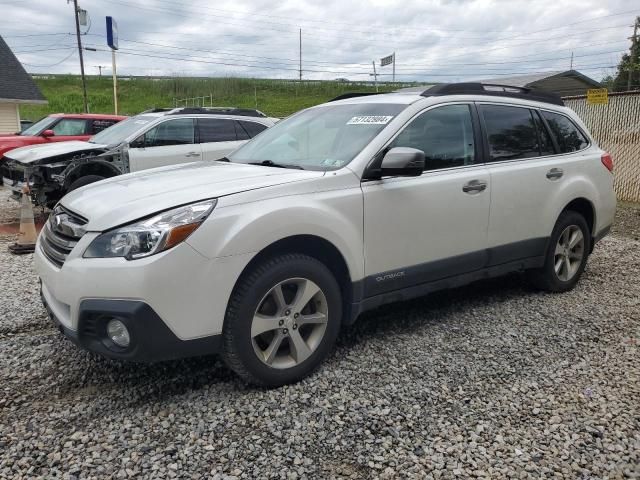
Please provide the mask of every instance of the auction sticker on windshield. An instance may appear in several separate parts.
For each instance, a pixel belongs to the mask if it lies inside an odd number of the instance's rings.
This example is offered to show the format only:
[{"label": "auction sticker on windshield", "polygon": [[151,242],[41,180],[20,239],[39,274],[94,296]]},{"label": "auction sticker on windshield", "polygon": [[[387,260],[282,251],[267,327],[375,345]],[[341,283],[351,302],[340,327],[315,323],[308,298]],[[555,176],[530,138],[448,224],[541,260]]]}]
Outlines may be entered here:
[{"label": "auction sticker on windshield", "polygon": [[347,123],[347,125],[353,125],[372,124],[383,125],[388,123],[394,116],[355,116],[350,119]]}]

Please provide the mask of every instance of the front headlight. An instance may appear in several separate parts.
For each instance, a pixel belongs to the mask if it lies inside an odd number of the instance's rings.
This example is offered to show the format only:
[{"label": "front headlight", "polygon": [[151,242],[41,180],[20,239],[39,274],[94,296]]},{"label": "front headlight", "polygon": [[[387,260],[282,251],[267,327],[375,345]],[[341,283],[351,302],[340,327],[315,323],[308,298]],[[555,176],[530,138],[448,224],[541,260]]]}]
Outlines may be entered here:
[{"label": "front headlight", "polygon": [[149,256],[168,249],[182,242],[201,225],[211,212],[217,203],[215,198],[165,211],[148,218],[103,234],[95,238],[84,253],[84,258],[104,258],[123,257],[130,260]]}]

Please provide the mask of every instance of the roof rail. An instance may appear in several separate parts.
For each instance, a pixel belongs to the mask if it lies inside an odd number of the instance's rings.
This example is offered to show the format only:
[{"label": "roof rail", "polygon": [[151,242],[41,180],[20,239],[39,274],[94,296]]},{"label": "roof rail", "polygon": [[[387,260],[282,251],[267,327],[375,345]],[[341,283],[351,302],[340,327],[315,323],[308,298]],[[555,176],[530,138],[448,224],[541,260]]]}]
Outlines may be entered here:
[{"label": "roof rail", "polygon": [[558,95],[554,93],[542,90],[516,86],[467,82],[469,83],[459,83],[441,84],[433,86],[423,92],[421,96],[427,97],[449,95],[483,95],[525,99],[529,100],[558,105],[564,105],[562,98]]},{"label": "roof rail", "polygon": [[328,102],[332,102],[351,98],[374,95],[380,94],[380,92],[350,92],[352,93],[348,93],[342,94],[328,101]]},{"label": "roof rail", "polygon": [[182,107],[184,108],[167,109],[171,111],[168,115],[192,114],[209,114],[232,115],[240,116],[261,117],[267,117],[264,113],[256,109],[229,107]]}]

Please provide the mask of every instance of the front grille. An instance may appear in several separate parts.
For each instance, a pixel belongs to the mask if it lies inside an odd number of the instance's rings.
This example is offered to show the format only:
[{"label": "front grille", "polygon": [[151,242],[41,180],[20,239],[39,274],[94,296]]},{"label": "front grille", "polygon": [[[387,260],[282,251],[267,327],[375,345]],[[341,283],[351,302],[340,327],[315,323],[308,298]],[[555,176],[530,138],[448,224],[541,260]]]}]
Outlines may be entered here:
[{"label": "front grille", "polygon": [[42,232],[40,245],[45,256],[53,263],[61,268],[67,257],[79,240],[85,234],[84,226],[87,222],[87,220],[72,212],[58,205],[51,214],[48,220],[44,226]]}]

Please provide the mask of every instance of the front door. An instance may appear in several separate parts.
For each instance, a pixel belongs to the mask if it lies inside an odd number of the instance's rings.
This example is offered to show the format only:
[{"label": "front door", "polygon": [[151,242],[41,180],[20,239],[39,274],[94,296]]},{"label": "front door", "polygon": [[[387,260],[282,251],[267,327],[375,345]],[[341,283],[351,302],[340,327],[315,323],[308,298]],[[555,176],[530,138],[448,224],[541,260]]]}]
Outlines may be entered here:
[{"label": "front door", "polygon": [[201,159],[202,153],[200,145],[195,142],[194,118],[174,118],[165,121],[151,128],[132,143],[128,151],[131,172],[152,168],[182,163],[197,161]]},{"label": "front door", "polygon": [[393,177],[363,183],[364,215],[365,297],[372,296],[481,269],[487,262],[487,236],[490,201],[490,180],[487,168],[479,162],[479,151],[476,139],[478,128],[471,105],[458,103],[434,107],[414,118],[388,147],[408,147],[417,148],[425,152],[425,170],[420,177]]}]

